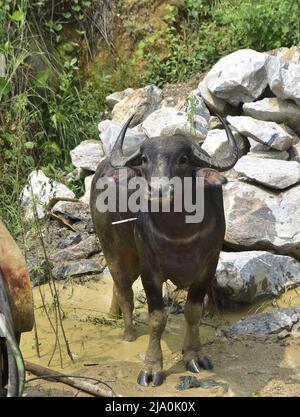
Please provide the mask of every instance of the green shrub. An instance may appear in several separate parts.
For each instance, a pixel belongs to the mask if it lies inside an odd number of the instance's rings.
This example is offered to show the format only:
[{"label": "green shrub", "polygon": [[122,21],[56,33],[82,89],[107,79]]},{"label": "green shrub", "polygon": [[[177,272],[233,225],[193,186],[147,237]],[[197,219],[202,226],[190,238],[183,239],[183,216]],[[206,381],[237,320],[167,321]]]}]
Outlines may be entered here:
[{"label": "green shrub", "polygon": [[250,48],[260,51],[265,51],[282,46],[289,47],[296,44],[300,41],[300,2],[296,0],[228,0],[219,1],[199,0],[184,0],[184,8],[170,6],[164,20],[169,24],[158,33],[149,35],[139,43],[135,58],[146,60],[148,70],[145,74],[144,81],[162,85],[166,82],[184,81],[197,72],[204,72],[221,57],[235,50],[243,48]]}]

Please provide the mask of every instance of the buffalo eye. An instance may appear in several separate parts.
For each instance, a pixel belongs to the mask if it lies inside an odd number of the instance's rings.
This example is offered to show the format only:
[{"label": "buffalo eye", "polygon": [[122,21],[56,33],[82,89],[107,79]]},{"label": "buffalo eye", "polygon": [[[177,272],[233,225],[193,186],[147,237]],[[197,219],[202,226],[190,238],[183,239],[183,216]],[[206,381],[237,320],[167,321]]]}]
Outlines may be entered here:
[{"label": "buffalo eye", "polygon": [[181,164],[186,164],[188,160],[188,159],[187,155],[184,155],[180,157],[179,162]]},{"label": "buffalo eye", "polygon": [[144,155],[142,155],[141,159],[143,164],[146,164],[148,161],[147,157]]}]

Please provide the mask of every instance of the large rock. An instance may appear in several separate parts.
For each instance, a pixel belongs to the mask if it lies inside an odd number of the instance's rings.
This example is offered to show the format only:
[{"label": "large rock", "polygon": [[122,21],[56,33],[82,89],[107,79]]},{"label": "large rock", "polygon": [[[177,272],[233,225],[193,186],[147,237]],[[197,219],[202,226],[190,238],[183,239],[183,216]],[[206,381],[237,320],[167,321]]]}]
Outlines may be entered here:
[{"label": "large rock", "polygon": [[288,152],[291,160],[294,161],[300,162],[300,142],[298,143],[290,148],[289,148]]},{"label": "large rock", "polygon": [[96,260],[92,259],[81,259],[83,260],[75,261],[71,262],[61,263],[57,265],[52,269],[52,273],[55,279],[64,279],[70,277],[76,277],[84,275],[91,274],[101,273],[105,268]]},{"label": "large rock", "polygon": [[75,148],[70,152],[71,159],[73,164],[76,168],[81,168],[85,170],[95,172],[99,164],[105,157],[102,146],[101,142],[96,140],[87,140],[82,142]]},{"label": "large rock", "polygon": [[[216,157],[214,158],[220,159],[224,158],[228,151],[228,141],[227,136],[225,130],[218,129],[214,129],[209,131],[203,144],[202,143],[202,148],[211,156]],[[239,156],[244,155],[249,147],[249,144],[246,138],[242,137],[238,132],[234,131],[233,132],[239,151]]]},{"label": "large rock", "polygon": [[45,215],[45,209],[50,200],[55,197],[68,198],[75,198],[75,194],[67,187],[63,184],[48,178],[41,170],[31,172],[28,178],[28,185],[26,185],[22,191],[20,199],[21,201],[21,206],[24,210],[24,217],[26,221],[33,219],[35,210],[37,215],[38,219],[42,219]]},{"label": "large rock", "polygon": [[[110,155],[112,149],[116,141],[121,130],[122,126],[115,123],[110,120],[105,120],[98,123],[98,128],[100,132],[100,138],[102,142],[104,151],[107,156]],[[125,137],[123,145],[123,150],[126,151],[126,150],[139,145],[146,139],[145,134],[137,132],[132,129],[128,128]]]},{"label": "large rock", "polygon": [[292,62],[284,60],[278,57],[269,56],[266,66],[268,81],[270,88],[274,94],[278,97],[282,99],[288,99],[293,100],[296,104],[300,105],[300,64],[296,64]]},{"label": "large rock", "polygon": [[295,161],[287,161],[272,159],[264,159],[246,155],[239,159],[234,168],[242,176],[269,187],[281,190],[295,184],[300,181],[300,164]]},{"label": "large rock", "polygon": [[257,52],[250,49],[243,49],[232,53],[224,57],[217,62],[205,77],[204,81],[209,90],[216,96],[237,107],[241,103],[249,102],[255,100],[261,96],[268,84],[265,67],[265,64],[268,57],[267,54]]},{"label": "large rock", "polygon": [[219,98],[213,94],[211,92],[208,88],[205,82],[205,80],[204,80],[199,83],[198,87],[199,93],[207,106],[212,109],[217,113],[223,116],[230,114],[233,114],[233,110],[230,104],[229,105],[226,101]]},{"label": "large rock", "polygon": [[278,57],[285,60],[293,62],[297,64],[300,64],[300,45],[296,46],[295,45],[289,48],[287,47],[281,47],[267,52],[269,55]]},{"label": "large rock", "polygon": [[112,113],[112,120],[116,123],[121,125],[125,123],[131,115],[135,115],[131,123],[131,126],[135,126],[140,123],[150,114],[158,108],[160,103],[162,99],[162,94],[161,90],[157,87],[153,85],[150,85],[143,88],[138,89],[124,98],[118,103],[114,107]]},{"label": "large rock", "polygon": [[81,241],[77,244],[67,247],[69,248],[62,249],[53,253],[49,257],[51,261],[56,262],[73,261],[71,260],[85,259],[96,253],[99,253],[101,249],[98,239],[96,235],[92,235],[87,238]]},{"label": "large rock", "polygon": [[300,107],[293,103],[288,101],[285,101],[276,97],[272,97],[270,98],[265,98],[262,100],[250,103],[245,103],[243,106],[243,111],[246,116],[250,116],[256,119],[275,122],[280,123],[285,123],[289,125],[297,134],[300,134]]},{"label": "large rock", "polygon": [[272,335],[276,335],[280,336],[280,333],[285,332],[292,335],[299,336],[300,324],[300,307],[291,307],[285,308],[273,309],[269,312],[252,315],[242,320],[240,320],[233,325],[223,330],[222,332],[225,336],[244,335],[267,336]]},{"label": "large rock", "polygon": [[226,231],[225,240],[228,245],[237,249],[273,250],[280,254],[288,254],[300,259],[300,184],[288,190],[281,193],[276,193],[268,192],[254,185],[238,181],[228,182],[223,188],[224,196],[224,205],[226,221]]},{"label": "large rock", "polygon": [[203,117],[195,115],[192,119],[187,113],[170,107],[166,107],[155,111],[142,123],[142,127],[145,133],[148,137],[167,136],[172,136],[177,134],[181,134],[185,136],[201,139],[205,138],[208,132],[208,122]]},{"label": "large rock", "polygon": [[[290,158],[290,154],[286,151],[281,151],[275,150],[270,147],[267,145],[262,144],[250,138],[249,137],[250,149],[250,150],[247,155],[250,156],[263,158],[272,159],[277,159],[286,161]],[[290,151],[291,148],[289,148],[289,152]]]},{"label": "large rock", "polygon": [[85,177],[84,181],[85,187],[85,193],[80,199],[80,201],[84,202],[84,203],[89,205],[90,200],[90,196],[92,181],[94,177],[94,175],[90,175],[90,176]]},{"label": "large rock", "polygon": [[291,146],[299,142],[299,138],[296,135],[291,129],[284,125],[280,125],[274,122],[269,122],[258,120],[248,116],[228,116],[227,120],[241,135],[249,137],[269,146],[274,149],[281,150],[287,150]]},{"label": "large rock", "polygon": [[107,104],[111,109],[123,99],[134,92],[134,89],[132,88],[127,88],[126,90],[120,91],[115,92],[107,96],[105,100]]},{"label": "large rock", "polygon": [[243,303],[251,303],[259,300],[276,297],[286,290],[295,287],[300,284],[300,263],[293,258],[288,256],[277,255],[263,251],[247,251],[243,252],[221,252],[217,269],[216,274],[215,286],[218,298]]}]

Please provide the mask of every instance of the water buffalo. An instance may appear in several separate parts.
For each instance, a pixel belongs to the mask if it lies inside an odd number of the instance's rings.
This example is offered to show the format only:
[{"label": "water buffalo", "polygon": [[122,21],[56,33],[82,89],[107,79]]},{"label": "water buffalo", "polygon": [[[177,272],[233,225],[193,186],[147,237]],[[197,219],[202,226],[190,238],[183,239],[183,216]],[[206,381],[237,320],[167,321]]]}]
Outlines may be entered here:
[{"label": "water buffalo", "polygon": [[[149,315],[149,343],[143,367],[138,376],[138,383],[144,386],[150,385],[155,386],[161,385],[164,379],[161,339],[167,320],[162,294],[162,285],[168,278],[179,288],[186,288],[188,292],[185,307],[186,330],[183,346],[183,357],[187,369],[193,372],[200,372],[200,368],[211,369],[212,365],[208,359],[202,355],[199,334],[199,324],[202,312],[203,299],[214,276],[223,242],[225,230],[225,224],[222,191],[222,183],[227,181],[218,171],[229,170],[238,160],[238,149],[232,133],[225,119],[218,116],[226,130],[229,146],[228,154],[219,161],[205,153],[195,141],[181,135],[169,137],[157,137],[146,139],[139,148],[124,155],[123,144],[125,135],[132,118],[125,123],[112,150],[110,157],[101,162],[97,169],[92,183],[90,205],[95,230],[99,237],[108,266],[114,281],[114,286],[110,314],[117,318],[122,311],[125,324],[124,339],[132,342],[135,338],[135,331],[132,320],[134,306],[132,284],[140,275],[147,299]],[[160,211],[156,212],[99,212],[96,201],[103,191],[97,187],[98,180],[104,177],[112,177],[117,185],[120,181],[118,168],[124,168],[130,178],[137,176],[145,179],[149,185],[149,201],[153,185],[149,183],[151,178],[174,177],[195,179],[201,176],[204,181],[204,217],[200,223],[186,223],[186,212],[164,212]],[[133,218],[137,220],[116,224],[112,223]],[[166,191],[161,189],[161,199]]]}]

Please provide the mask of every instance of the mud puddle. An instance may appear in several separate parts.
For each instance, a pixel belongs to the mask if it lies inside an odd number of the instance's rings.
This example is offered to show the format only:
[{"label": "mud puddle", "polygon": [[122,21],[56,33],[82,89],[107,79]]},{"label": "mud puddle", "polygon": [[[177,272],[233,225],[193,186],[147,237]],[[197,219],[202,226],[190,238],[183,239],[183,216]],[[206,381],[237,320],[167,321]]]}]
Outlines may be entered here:
[{"label": "mud puddle", "polygon": [[[220,385],[203,388],[193,388],[182,391],[177,390],[176,386],[180,381],[180,376],[193,375],[185,370],[181,356],[181,350],[184,333],[184,314],[170,314],[162,342],[164,358],[164,366],[167,376],[165,383],[159,387],[141,387],[135,382],[141,367],[148,340],[146,306],[135,300],[137,340],[130,343],[122,340],[122,321],[110,321],[107,315],[109,308],[112,290],[112,280],[107,274],[97,282],[90,282],[83,285],[71,283],[57,284],[61,304],[64,316],[63,324],[74,359],[73,364],[66,353],[62,336],[60,331],[61,356],[57,348],[54,354],[49,368],[68,374],[91,376],[106,382],[119,394],[129,396],[300,396],[300,338],[279,340],[275,338],[236,337],[230,340],[216,335],[216,329],[234,322],[241,318],[253,313],[266,311],[273,306],[270,302],[245,308],[232,312],[215,312],[204,318],[200,330],[204,354],[210,358],[214,365],[214,371],[204,371],[196,376],[206,381],[208,377]],[[25,359],[47,367],[53,353],[55,337],[42,305],[40,291],[44,297],[45,303],[50,309],[53,302],[48,285],[44,285],[39,288],[34,288],[35,312],[41,358],[37,357],[35,345],[34,332],[22,334],[21,347]],[[28,384],[25,392],[26,396],[82,396],[87,395],[60,383],[34,381]],[[290,290],[275,302],[277,306],[282,307],[300,304],[299,290]],[[134,288],[136,294],[142,287],[138,280]],[[55,326],[55,316],[53,310],[50,315]],[[27,373],[27,378],[33,377]]]}]

